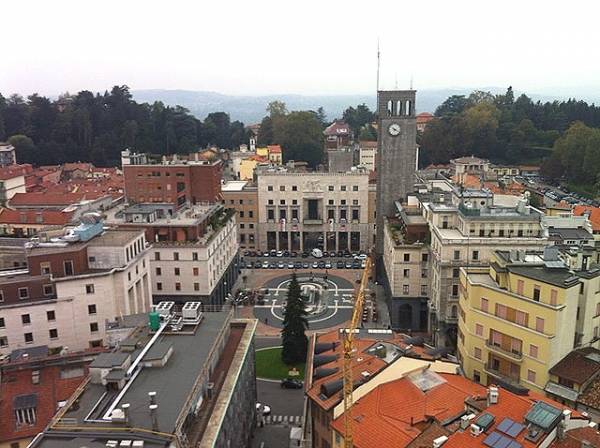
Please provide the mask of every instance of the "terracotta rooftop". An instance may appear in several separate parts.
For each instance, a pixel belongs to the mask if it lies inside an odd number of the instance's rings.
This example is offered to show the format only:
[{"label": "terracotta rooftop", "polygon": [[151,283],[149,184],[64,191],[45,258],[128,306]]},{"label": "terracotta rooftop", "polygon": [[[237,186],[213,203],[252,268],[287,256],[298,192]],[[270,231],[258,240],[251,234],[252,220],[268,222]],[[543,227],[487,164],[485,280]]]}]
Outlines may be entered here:
[{"label": "terracotta rooftop", "polygon": [[574,382],[578,384],[582,384],[589,380],[600,372],[600,350],[590,347],[572,351],[549,370],[549,373]]},{"label": "terracotta rooftop", "polygon": [[[485,388],[459,375],[447,374],[438,374],[445,382],[423,392],[409,377],[382,384],[356,402],[353,408],[353,423],[354,447],[359,448],[405,447],[421,435],[423,427],[433,420],[441,422],[457,418],[464,412],[464,400],[471,396],[485,394]],[[344,434],[344,414],[331,423],[333,427],[339,433]]]},{"label": "terracotta rooftop", "polygon": [[280,145],[268,145],[268,150],[269,154],[274,153],[282,153],[282,149]]},{"label": "terracotta rooftop", "polygon": [[[19,369],[7,370],[3,368],[2,381],[0,385],[0,423],[0,442],[7,442],[35,436],[43,430],[57,411],[59,402],[68,400],[84,380],[87,374],[87,364],[80,374],[73,376],[71,368],[66,376],[66,366],[58,365],[30,368],[26,366]],[[34,425],[24,424],[17,426],[15,408],[26,402],[35,404],[35,411],[36,419]],[[39,370],[39,384],[33,384],[32,375],[34,370]]]},{"label": "terracotta rooftop", "polygon": [[55,210],[16,210],[4,208],[0,208],[0,224],[21,224],[44,225],[63,225],[69,223],[73,216],[73,212],[66,212]]},{"label": "terracotta rooftop", "polygon": [[576,216],[580,216],[586,213],[590,214],[589,215],[589,219],[592,224],[592,227],[594,231],[600,230],[600,208],[596,207],[586,206],[580,205],[576,205],[573,210],[573,214]]},{"label": "terracotta rooftop", "polygon": [[16,193],[9,201],[10,206],[29,206],[33,207],[40,206],[66,206],[78,203],[83,200],[94,200],[106,195],[102,192],[94,193],[74,193],[72,192],[66,193],[32,192],[30,193]]},{"label": "terracotta rooftop", "polygon": [[586,427],[570,430],[565,433],[565,439],[560,441],[556,441],[549,447],[554,448],[582,448],[582,442],[585,441],[589,442],[591,447],[600,447],[600,433],[597,428],[588,427]]},{"label": "terracotta rooftop", "polygon": [[350,126],[342,120],[336,120],[322,132],[326,135],[347,135],[351,134]]}]

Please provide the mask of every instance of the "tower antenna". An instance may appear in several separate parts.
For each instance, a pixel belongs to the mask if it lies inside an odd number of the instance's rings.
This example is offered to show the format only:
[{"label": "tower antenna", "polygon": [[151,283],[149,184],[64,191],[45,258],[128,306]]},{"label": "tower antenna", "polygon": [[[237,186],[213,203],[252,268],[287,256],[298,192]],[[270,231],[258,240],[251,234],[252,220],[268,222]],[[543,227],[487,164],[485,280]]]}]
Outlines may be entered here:
[{"label": "tower antenna", "polygon": [[410,84],[410,90],[413,90],[413,76],[411,73]]},{"label": "tower antenna", "polygon": [[395,73],[395,89],[398,90],[398,82],[397,73]]},{"label": "tower antenna", "polygon": [[379,38],[378,36],[377,43],[377,75],[376,84],[377,92],[379,92],[380,76],[380,53]]}]

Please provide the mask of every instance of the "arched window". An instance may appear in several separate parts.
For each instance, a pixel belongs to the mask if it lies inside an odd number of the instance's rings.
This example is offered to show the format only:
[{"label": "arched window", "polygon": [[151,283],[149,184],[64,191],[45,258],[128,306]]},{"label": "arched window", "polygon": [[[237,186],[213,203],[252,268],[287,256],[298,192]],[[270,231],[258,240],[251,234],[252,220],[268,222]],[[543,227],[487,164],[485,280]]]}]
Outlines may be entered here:
[{"label": "arched window", "polygon": [[401,99],[396,102],[397,111],[397,115],[400,116],[403,114],[402,103]]},{"label": "arched window", "polygon": [[457,318],[457,306],[455,305],[453,305],[451,309],[451,317],[453,318]]},{"label": "arched window", "polygon": [[410,100],[406,100],[405,105],[405,111],[404,111],[406,116],[410,116],[412,112],[412,110],[411,112],[412,105]]},{"label": "arched window", "polygon": [[387,104],[387,110],[388,116],[392,116],[393,114],[393,104],[392,100],[389,100]]}]

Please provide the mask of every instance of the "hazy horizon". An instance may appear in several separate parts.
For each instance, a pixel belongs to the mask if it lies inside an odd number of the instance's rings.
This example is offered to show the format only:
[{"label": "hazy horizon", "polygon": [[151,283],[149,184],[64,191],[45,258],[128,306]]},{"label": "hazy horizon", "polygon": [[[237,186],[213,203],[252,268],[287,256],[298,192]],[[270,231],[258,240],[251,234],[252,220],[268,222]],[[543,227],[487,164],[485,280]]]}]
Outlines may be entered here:
[{"label": "hazy horizon", "polygon": [[542,95],[586,97],[600,90],[600,60],[594,57],[600,44],[600,33],[595,30],[600,6],[577,0],[565,8],[564,3],[553,0],[542,3],[508,0],[498,5],[466,0],[436,4],[401,4],[374,2],[367,6],[357,0],[322,2],[311,0],[294,5],[271,1],[193,3],[175,0],[164,6],[163,2],[120,2],[113,0],[98,3],[58,0],[51,2],[31,0],[23,2],[10,2],[3,5],[3,31],[7,39],[3,49],[3,66],[0,75],[0,92],[51,95],[82,90],[103,91],[115,85],[127,84],[133,91],[153,89],[206,91],[232,95],[363,95],[375,92],[378,39],[381,52],[380,87],[385,88],[409,88],[412,78],[414,89],[469,89],[484,86],[504,87],[511,85],[517,90]]}]

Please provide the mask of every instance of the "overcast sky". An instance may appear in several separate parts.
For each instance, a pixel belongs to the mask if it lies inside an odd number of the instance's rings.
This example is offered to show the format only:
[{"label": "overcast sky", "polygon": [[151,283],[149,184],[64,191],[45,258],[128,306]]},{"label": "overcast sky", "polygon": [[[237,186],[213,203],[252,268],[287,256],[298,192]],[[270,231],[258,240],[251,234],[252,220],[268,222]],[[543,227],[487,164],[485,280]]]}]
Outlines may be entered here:
[{"label": "overcast sky", "polygon": [[133,89],[152,88],[206,90],[232,94],[298,93],[311,94],[368,93],[375,90],[377,38],[381,46],[381,87],[393,88],[397,80],[399,87],[408,87],[412,75],[416,89],[455,87],[505,86],[512,84],[516,90],[538,93],[596,91],[600,88],[600,5],[592,1],[519,0],[487,1],[446,0],[442,1],[353,1],[312,0],[292,1],[228,0],[162,1],[7,0],[2,2],[2,45],[0,69],[0,91],[5,95],[12,92],[54,94],[66,91],[104,90],[116,84],[127,84]]}]

